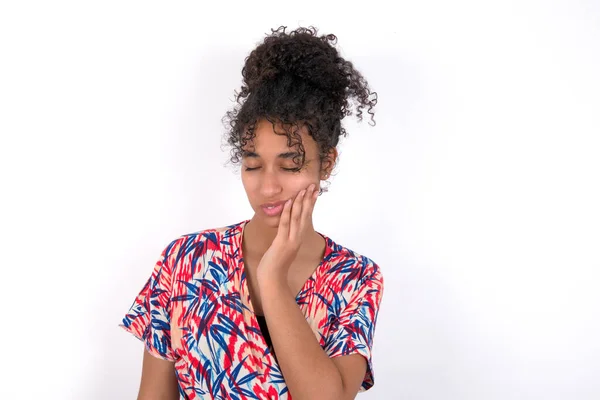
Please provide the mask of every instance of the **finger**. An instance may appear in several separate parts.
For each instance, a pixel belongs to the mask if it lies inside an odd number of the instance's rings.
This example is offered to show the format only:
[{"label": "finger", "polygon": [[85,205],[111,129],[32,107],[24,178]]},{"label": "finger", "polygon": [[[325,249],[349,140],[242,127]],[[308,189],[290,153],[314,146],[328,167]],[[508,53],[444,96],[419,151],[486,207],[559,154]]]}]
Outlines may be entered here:
[{"label": "finger", "polygon": [[302,213],[303,205],[303,201],[307,190],[302,190],[296,197],[292,208],[289,235],[290,233],[290,239],[295,239],[298,235],[300,228],[300,224]]},{"label": "finger", "polygon": [[312,184],[308,187],[304,200],[304,206],[306,207],[310,207],[313,202],[315,190],[315,186],[316,185]]},{"label": "finger", "polygon": [[290,212],[292,205],[292,199],[289,199],[284,205],[280,219],[278,228],[277,235],[286,240],[289,236],[290,222]]},{"label": "finger", "polygon": [[301,221],[300,231],[303,232],[308,222],[312,216],[312,211],[314,204],[314,199],[315,185],[311,184],[308,189],[304,197]]}]

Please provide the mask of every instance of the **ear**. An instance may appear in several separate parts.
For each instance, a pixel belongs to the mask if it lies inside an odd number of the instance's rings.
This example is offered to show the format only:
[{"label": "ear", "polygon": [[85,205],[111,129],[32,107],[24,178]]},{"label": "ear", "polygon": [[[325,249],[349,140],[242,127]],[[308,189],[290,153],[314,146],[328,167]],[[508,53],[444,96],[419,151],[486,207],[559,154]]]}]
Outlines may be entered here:
[{"label": "ear", "polygon": [[331,148],[322,163],[321,180],[325,180],[329,178],[335,165],[338,156],[338,152],[336,148]]}]

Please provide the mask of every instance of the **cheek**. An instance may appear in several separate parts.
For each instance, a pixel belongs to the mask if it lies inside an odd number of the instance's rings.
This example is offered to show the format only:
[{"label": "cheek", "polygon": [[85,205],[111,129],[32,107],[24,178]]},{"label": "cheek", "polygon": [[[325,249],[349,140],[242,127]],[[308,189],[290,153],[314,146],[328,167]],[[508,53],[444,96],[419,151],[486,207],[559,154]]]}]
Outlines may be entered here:
[{"label": "cheek", "polygon": [[241,176],[242,184],[248,196],[250,197],[255,190],[257,186],[257,179],[254,179],[246,174],[242,174]]},{"label": "cheek", "polygon": [[308,188],[312,184],[319,185],[319,181],[318,176],[313,176],[313,174],[300,174],[289,178],[286,183],[286,189],[293,192],[300,192],[300,191]]},{"label": "cheek", "polygon": [[318,185],[320,182],[320,171],[317,164],[311,162],[308,166],[300,172],[289,177],[289,182],[293,184],[299,191],[307,188],[310,184],[314,184]]}]

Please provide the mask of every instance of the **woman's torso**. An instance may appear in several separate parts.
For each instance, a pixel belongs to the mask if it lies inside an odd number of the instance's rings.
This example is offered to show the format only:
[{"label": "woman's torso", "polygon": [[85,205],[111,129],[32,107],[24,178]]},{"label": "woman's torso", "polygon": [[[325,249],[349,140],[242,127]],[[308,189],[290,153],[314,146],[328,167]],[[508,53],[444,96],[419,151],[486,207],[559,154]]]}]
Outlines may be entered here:
[{"label": "woman's torso", "polygon": [[[181,237],[173,248],[173,269],[170,311],[170,337],[180,389],[185,398],[194,399],[212,398],[219,399],[257,398],[262,399],[290,399],[281,370],[265,339],[252,304],[241,246],[243,229],[248,220],[225,228],[207,230]],[[361,282],[376,266],[372,261],[337,244],[323,234],[326,244],[322,260],[297,293],[296,300],[321,347],[328,348],[328,332],[335,327],[337,319],[360,286]]]}]

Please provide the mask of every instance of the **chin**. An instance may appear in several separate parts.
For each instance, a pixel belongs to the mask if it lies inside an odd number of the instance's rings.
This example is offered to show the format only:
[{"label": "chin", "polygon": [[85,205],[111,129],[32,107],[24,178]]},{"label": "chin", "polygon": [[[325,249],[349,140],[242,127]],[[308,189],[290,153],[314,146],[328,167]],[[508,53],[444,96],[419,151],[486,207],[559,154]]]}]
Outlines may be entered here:
[{"label": "chin", "polygon": [[280,216],[275,216],[277,217],[264,217],[261,219],[265,222],[262,222],[267,226],[271,228],[278,228],[280,220]]},{"label": "chin", "polygon": [[265,227],[278,229],[279,224],[280,220],[280,216],[268,217],[270,216],[262,215],[256,213],[254,219],[261,225]]}]

